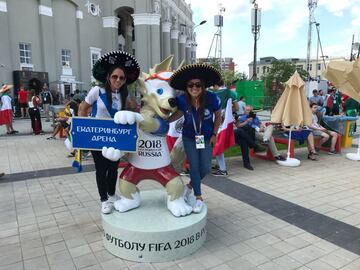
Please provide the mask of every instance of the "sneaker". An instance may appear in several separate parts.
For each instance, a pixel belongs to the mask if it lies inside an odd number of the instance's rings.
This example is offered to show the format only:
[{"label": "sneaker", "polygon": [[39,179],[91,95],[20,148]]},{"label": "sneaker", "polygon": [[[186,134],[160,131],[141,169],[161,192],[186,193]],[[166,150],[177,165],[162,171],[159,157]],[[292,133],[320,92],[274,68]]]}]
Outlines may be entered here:
[{"label": "sneaker", "polygon": [[112,212],[113,208],[113,204],[108,201],[103,201],[105,202],[102,202],[101,212],[104,214],[110,214]]},{"label": "sneaker", "polygon": [[197,199],[194,207],[193,208],[193,212],[196,213],[200,213],[202,210],[204,206],[204,202],[202,200],[198,199]]},{"label": "sneaker", "polygon": [[55,136],[51,136],[45,139],[49,140],[56,140],[56,137]]},{"label": "sneaker", "polygon": [[179,174],[182,176],[189,176],[189,170],[185,170],[187,171],[183,171]]},{"label": "sneaker", "polygon": [[225,170],[217,170],[217,171],[212,173],[213,176],[228,176],[228,172]]},{"label": "sneaker", "polygon": [[115,202],[121,199],[120,196],[119,196],[116,194],[115,194],[111,196],[109,194],[108,198],[108,202],[113,204]]},{"label": "sneaker", "polygon": [[337,154],[336,150],[331,150],[327,153],[330,155],[332,155]]},{"label": "sneaker", "polygon": [[215,165],[210,168],[215,171],[219,170],[219,166],[217,165]]},{"label": "sneaker", "polygon": [[275,159],[281,161],[285,161],[286,159],[284,156],[280,155],[279,155],[275,157]]}]

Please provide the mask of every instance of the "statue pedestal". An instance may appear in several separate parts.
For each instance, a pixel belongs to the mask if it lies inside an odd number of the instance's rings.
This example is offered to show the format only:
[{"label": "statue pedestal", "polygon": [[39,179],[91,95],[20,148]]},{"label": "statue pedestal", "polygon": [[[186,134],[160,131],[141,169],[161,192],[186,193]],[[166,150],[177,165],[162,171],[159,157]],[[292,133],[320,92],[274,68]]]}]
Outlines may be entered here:
[{"label": "statue pedestal", "polygon": [[142,262],[162,262],[179,259],[187,256],[193,253],[202,246],[206,238],[206,227],[207,209],[205,206],[200,214],[193,214],[183,217],[174,217],[168,210],[166,205],[167,195],[164,190],[153,190],[149,191],[141,191],[140,193],[142,200],[140,207],[124,213],[120,213],[116,211],[108,215],[102,215],[102,223],[104,231],[103,242],[106,249],[114,255],[127,260]]}]

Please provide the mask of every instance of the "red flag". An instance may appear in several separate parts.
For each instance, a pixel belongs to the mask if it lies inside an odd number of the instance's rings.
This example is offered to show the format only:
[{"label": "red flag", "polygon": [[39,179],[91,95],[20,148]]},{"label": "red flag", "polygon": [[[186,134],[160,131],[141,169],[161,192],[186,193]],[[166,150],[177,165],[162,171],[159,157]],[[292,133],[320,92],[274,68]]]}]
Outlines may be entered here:
[{"label": "red flag", "polygon": [[232,99],[227,100],[227,105],[225,109],[225,115],[224,120],[220,127],[218,131],[216,143],[213,150],[213,156],[215,156],[221,154],[227,149],[235,145],[234,130],[233,124],[234,120],[232,113]]}]

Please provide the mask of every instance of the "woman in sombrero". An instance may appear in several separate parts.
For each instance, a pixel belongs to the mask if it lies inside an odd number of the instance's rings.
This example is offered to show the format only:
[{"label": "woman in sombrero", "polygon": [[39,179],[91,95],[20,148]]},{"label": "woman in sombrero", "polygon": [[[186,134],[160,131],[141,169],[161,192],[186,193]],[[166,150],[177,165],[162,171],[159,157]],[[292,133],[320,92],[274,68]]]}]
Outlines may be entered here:
[{"label": "woman in sombrero", "polygon": [[[115,113],[118,111],[126,109],[126,101],[128,94],[127,85],[136,81],[140,73],[140,68],[138,63],[134,56],[122,51],[113,51],[102,56],[95,64],[93,68],[93,75],[95,79],[102,83],[102,85],[93,87],[89,92],[84,101],[81,105],[79,111],[79,116],[87,116],[88,110],[92,107],[91,116],[97,118],[113,118]],[[108,214],[112,212],[113,208],[113,203],[118,199],[115,194],[115,190],[117,178],[118,161],[111,161],[102,156],[101,151],[92,151],[92,155],[95,163],[97,185],[100,197],[101,205],[101,210],[103,214]]]},{"label": "woman in sombrero", "polygon": [[0,89],[0,95],[1,99],[0,108],[0,125],[4,125],[6,126],[7,134],[15,134],[19,132],[15,130],[14,130],[12,122],[13,122],[13,114],[11,102],[12,100],[9,94],[9,90],[13,87],[8,85],[3,85]]},{"label": "woman in sombrero", "polygon": [[183,144],[190,167],[190,183],[185,187],[184,196],[186,200],[191,194],[193,188],[196,202],[193,206],[193,212],[200,213],[204,205],[201,190],[201,181],[209,172],[211,167],[212,149],[216,142],[216,137],[221,121],[221,102],[214,93],[205,90],[222,79],[219,72],[211,66],[203,64],[194,64],[192,65],[187,65],[174,72],[169,81],[170,86],[178,90],[183,90],[185,93],[177,97],[177,103],[178,111],[171,116],[170,121],[174,121],[184,115],[184,120],[182,134]]}]

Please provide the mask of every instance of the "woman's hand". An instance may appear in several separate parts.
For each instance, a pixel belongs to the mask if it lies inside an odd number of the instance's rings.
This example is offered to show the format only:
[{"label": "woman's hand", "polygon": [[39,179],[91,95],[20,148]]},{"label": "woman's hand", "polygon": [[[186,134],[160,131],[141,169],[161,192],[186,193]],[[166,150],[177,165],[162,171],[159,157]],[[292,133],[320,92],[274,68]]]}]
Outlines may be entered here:
[{"label": "woman's hand", "polygon": [[209,143],[212,147],[215,146],[216,142],[216,136],[217,135],[213,134],[210,139]]}]

